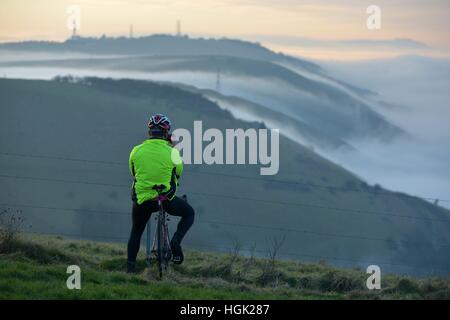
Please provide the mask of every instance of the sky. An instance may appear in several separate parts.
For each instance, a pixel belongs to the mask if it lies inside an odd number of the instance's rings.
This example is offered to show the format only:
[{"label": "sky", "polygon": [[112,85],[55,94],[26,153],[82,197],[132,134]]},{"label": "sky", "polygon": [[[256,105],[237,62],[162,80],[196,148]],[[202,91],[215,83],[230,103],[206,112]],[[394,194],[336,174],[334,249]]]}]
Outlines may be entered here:
[{"label": "sky", "polygon": [[[290,54],[320,59],[365,59],[394,56],[401,54],[417,54],[450,57],[450,38],[448,34],[450,23],[450,1],[444,0],[305,0],[105,0],[1,0],[0,5],[0,42],[31,40],[51,40],[62,41],[71,35],[71,30],[67,27],[69,16],[67,9],[74,4],[80,8],[80,27],[79,34],[85,36],[99,36],[103,34],[111,36],[127,35],[132,23],[135,36],[146,35],[154,33],[175,33],[177,20],[181,21],[181,32],[193,36],[241,38],[260,42],[272,49]],[[369,16],[366,10],[369,5],[377,5],[381,11],[380,29],[371,30],[367,28],[366,22]],[[413,39],[408,45],[394,39]]]}]

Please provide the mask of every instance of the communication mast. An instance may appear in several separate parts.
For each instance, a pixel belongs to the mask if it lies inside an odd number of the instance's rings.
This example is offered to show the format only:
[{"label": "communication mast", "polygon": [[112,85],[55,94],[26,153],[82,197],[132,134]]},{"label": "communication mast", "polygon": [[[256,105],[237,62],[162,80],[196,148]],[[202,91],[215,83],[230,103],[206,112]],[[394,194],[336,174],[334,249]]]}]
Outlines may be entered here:
[{"label": "communication mast", "polygon": [[76,39],[77,37],[77,25],[75,19],[73,21],[72,35],[72,39]]},{"label": "communication mast", "polygon": [[221,72],[220,68],[217,69],[216,82],[216,90],[219,94],[221,91]]},{"label": "communication mast", "polygon": [[180,20],[177,20],[176,27],[176,36],[179,37],[181,36],[181,24]]}]

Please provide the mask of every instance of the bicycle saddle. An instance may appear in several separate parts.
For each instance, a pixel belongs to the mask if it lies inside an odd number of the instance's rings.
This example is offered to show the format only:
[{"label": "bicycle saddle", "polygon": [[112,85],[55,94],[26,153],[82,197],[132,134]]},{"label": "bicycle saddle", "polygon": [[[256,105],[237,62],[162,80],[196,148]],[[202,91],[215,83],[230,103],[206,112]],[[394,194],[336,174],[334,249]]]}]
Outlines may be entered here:
[{"label": "bicycle saddle", "polygon": [[165,189],[165,185],[161,184],[162,185],[154,185],[152,188],[152,189],[157,191],[159,194],[163,192],[162,191]]}]

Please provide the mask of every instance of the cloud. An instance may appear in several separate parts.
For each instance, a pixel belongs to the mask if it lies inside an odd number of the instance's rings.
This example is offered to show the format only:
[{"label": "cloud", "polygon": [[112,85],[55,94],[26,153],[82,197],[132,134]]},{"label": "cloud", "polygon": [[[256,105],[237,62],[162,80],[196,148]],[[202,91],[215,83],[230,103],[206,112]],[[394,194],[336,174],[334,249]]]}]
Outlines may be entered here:
[{"label": "cloud", "polygon": [[387,39],[361,39],[339,40],[328,40],[294,36],[274,35],[251,35],[250,38],[259,41],[265,41],[277,44],[289,46],[297,46],[323,48],[335,48],[339,47],[356,48],[360,49],[365,48],[374,48],[378,49],[381,48],[404,49],[429,49],[430,47],[425,43],[412,39],[407,38]]}]

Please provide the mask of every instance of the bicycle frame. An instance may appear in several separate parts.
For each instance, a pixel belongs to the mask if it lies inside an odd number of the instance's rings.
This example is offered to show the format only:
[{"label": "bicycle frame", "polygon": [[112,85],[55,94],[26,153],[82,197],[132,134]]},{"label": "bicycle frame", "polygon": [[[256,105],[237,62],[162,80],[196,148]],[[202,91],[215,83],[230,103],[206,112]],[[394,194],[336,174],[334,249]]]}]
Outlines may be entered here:
[{"label": "bicycle frame", "polygon": [[169,233],[167,221],[169,220],[165,211],[163,207],[163,201],[168,199],[164,196],[160,195],[157,198],[159,210],[156,218],[157,222],[155,230],[151,252],[156,256],[156,260],[158,263],[158,269],[160,278],[162,278],[163,272],[167,271],[168,264],[171,258],[170,238]]}]

